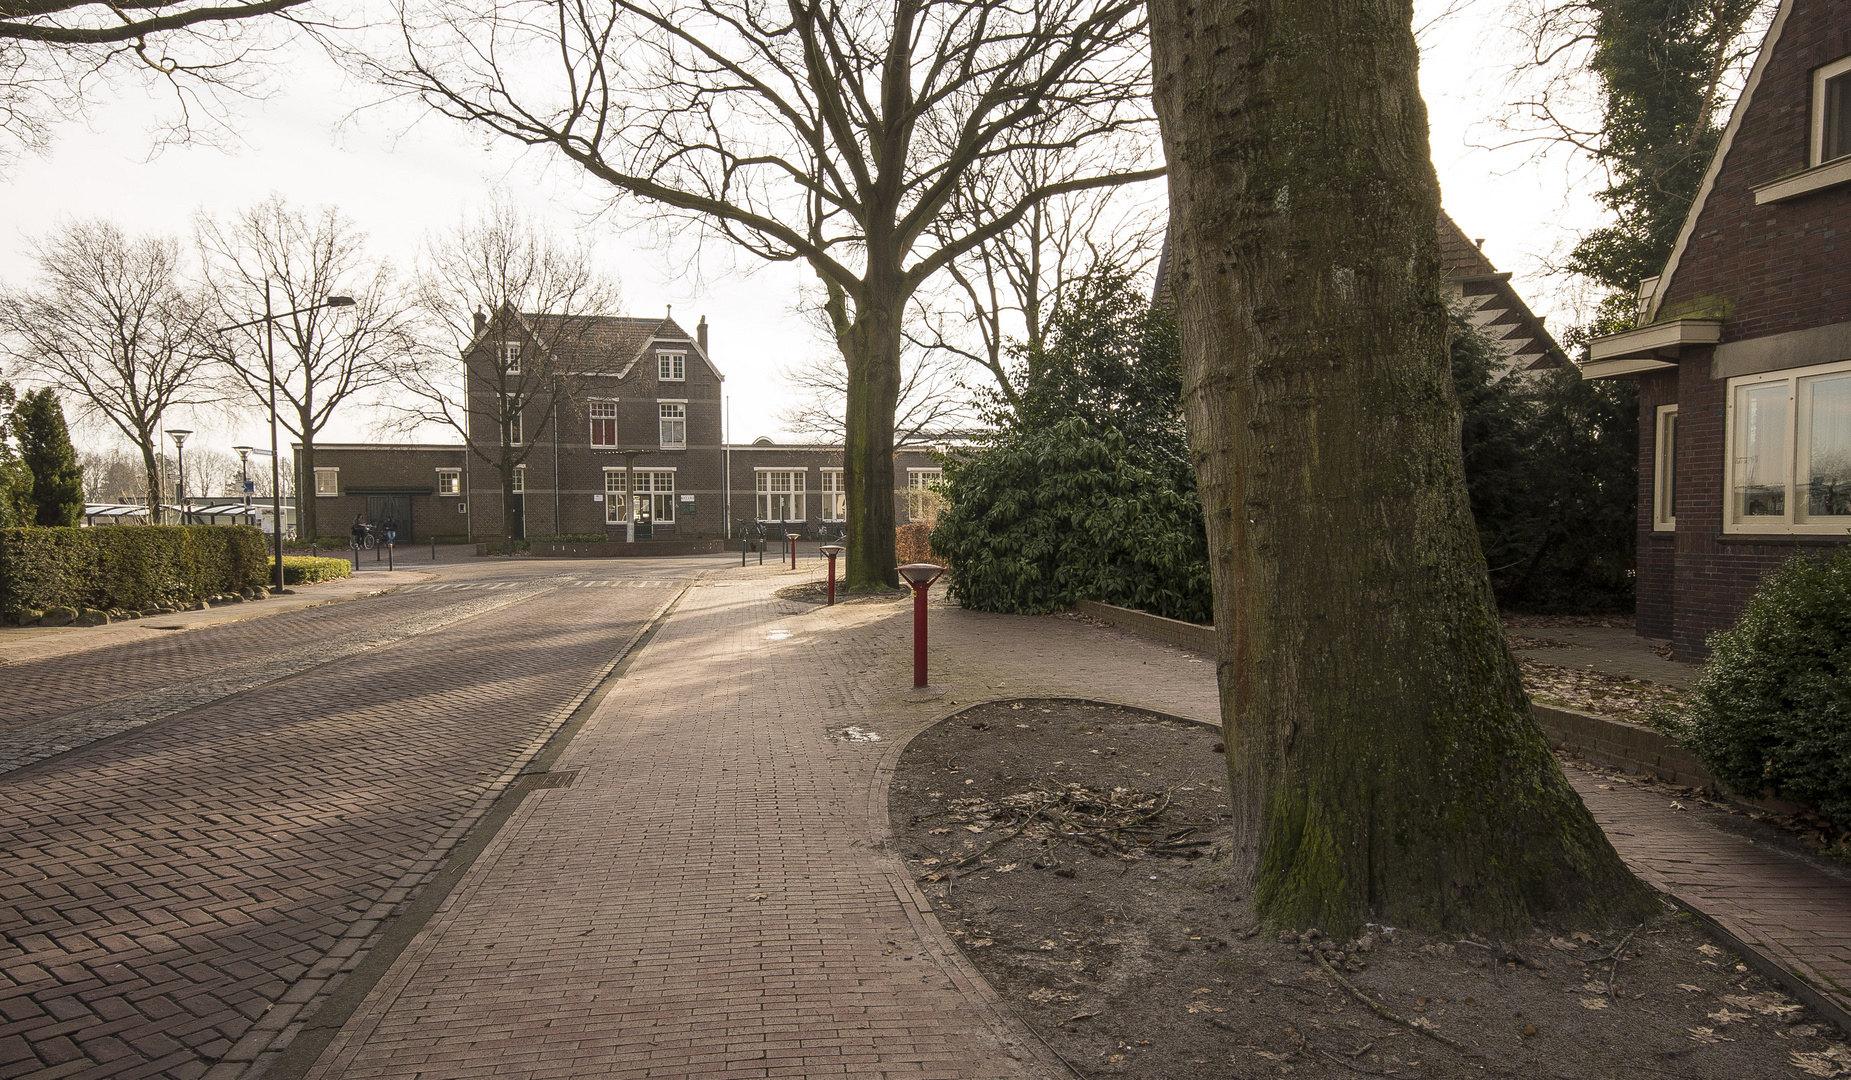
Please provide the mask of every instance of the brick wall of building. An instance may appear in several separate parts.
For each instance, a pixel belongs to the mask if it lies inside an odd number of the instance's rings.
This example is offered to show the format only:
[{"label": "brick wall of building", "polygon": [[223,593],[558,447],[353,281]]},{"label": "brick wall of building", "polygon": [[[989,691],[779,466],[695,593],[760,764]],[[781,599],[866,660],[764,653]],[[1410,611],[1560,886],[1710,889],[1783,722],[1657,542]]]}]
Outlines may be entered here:
[{"label": "brick wall of building", "polygon": [[1639,466],[1639,489],[1636,562],[1636,628],[1641,636],[1669,639],[1673,634],[1673,591],[1676,560],[1674,534],[1654,531],[1656,430],[1657,407],[1677,402],[1677,375],[1675,371],[1656,371],[1640,376]]}]

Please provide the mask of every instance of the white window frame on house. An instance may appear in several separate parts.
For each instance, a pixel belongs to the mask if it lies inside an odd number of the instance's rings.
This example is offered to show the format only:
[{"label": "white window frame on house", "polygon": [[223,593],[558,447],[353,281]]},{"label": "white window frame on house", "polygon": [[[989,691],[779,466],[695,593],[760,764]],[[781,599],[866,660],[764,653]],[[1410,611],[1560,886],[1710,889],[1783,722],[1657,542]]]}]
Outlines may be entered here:
[{"label": "white window frame on house", "polygon": [[510,413],[507,419],[507,425],[509,437],[509,446],[521,446],[523,433],[522,428],[522,418],[520,410],[517,409]]},{"label": "white window frame on house", "polygon": [[515,465],[512,480],[512,494],[525,494],[526,464]]},{"label": "white window frame on house", "polygon": [[329,498],[336,497],[340,494],[339,485],[339,467],[316,467],[314,471],[315,489],[315,496],[321,498]]},{"label": "white window frame on house", "polygon": [[[943,481],[943,468],[908,468],[907,505],[909,521],[931,520],[936,518],[936,508],[939,495],[930,488]],[[931,516],[926,513],[929,504],[932,510]]]},{"label": "white window frame on house", "polygon": [[1676,526],[1675,508],[1676,490],[1676,428],[1678,405],[1659,406],[1656,410],[1653,501],[1654,505],[1653,527],[1655,531],[1674,531]]},{"label": "white window frame on house", "polygon": [[[1841,384],[1839,392],[1851,395],[1851,361],[1738,377],[1727,381],[1725,418],[1724,533],[1766,534],[1771,533],[1842,535],[1851,524],[1851,514],[1813,514],[1809,484],[1802,485],[1797,478],[1811,471],[1812,441],[1815,412],[1809,405],[1820,383]],[[1738,474],[1752,467],[1738,443],[1745,441],[1739,427],[1756,421],[1754,414],[1743,410],[1743,402],[1752,394],[1770,407],[1781,407],[1779,430],[1773,434],[1779,458],[1764,474],[1766,482],[1758,486],[1764,499],[1779,499],[1778,513],[1744,514],[1743,497],[1737,492]]]},{"label": "white window frame on house", "polygon": [[687,446],[687,403],[685,399],[658,399],[658,408],[660,448],[664,450],[685,450]]},{"label": "white window frame on house", "polygon": [[[589,445],[595,448],[614,448],[618,445],[617,404],[616,400],[594,400],[588,403]],[[600,441],[600,424],[608,424],[609,441]]]},{"label": "white window frame on house", "polygon": [[846,502],[845,471],[841,468],[826,468],[819,468],[820,477],[819,498],[821,520],[828,522],[840,522],[846,520]]},{"label": "white window frame on house", "polygon": [[755,474],[757,521],[804,521],[806,507],[807,467],[790,468],[756,467]]},{"label": "white window frame on house", "polygon": [[455,497],[460,495],[461,470],[457,468],[437,468],[436,472],[437,476],[436,495],[442,497]]},{"label": "white window frame on house", "polygon": [[1815,70],[1813,74],[1812,111],[1810,163],[1815,167],[1851,155],[1851,144],[1829,148],[1838,151],[1828,157],[1827,152],[1828,89],[1829,85],[1841,79],[1846,80],[1839,84],[1841,95],[1840,108],[1851,110],[1851,56],[1846,56]]},{"label": "white window frame on house", "polygon": [[[675,481],[676,467],[633,470],[637,480],[637,496],[649,495],[651,502],[651,520],[653,524],[675,525],[676,490]],[[605,466],[603,470],[606,513],[606,525],[624,524],[632,504],[629,499],[624,498],[627,470],[620,466]]]},{"label": "white window frame on house", "polygon": [[523,348],[521,341],[503,341],[501,359],[503,375],[519,375],[521,371],[521,356]]},{"label": "white window frame on house", "polygon": [[658,352],[658,381],[680,382],[685,380],[686,352]]}]

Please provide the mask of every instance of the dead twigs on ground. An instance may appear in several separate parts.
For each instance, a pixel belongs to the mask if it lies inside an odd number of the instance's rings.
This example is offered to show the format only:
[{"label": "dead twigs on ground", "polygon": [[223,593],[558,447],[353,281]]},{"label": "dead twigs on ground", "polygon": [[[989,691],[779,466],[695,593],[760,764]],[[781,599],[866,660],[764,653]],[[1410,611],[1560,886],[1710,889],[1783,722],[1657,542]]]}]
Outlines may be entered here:
[{"label": "dead twigs on ground", "polygon": [[1463,1055],[1476,1056],[1475,1052],[1441,1033],[1429,1023],[1408,1020],[1395,1013],[1357,987],[1333,967],[1321,952],[1314,952],[1315,959],[1333,979],[1354,998],[1382,1018],[1405,1027],[1433,1039]]}]

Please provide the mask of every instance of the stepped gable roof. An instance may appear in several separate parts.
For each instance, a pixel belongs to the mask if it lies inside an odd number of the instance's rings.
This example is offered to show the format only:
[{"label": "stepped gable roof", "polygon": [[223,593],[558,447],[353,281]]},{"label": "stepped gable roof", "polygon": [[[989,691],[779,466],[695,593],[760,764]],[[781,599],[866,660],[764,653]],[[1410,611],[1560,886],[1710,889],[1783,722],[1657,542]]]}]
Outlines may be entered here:
[{"label": "stepped gable roof", "polygon": [[[1556,367],[1567,362],[1567,357],[1545,327],[1543,320],[1534,315],[1520,296],[1509,286],[1510,273],[1500,272],[1478,246],[1442,208],[1436,222],[1445,279],[1460,286],[1467,317],[1486,334],[1505,359],[1508,370],[1537,370]],[[1169,240],[1166,234],[1153,291],[1153,303],[1173,303],[1168,273],[1170,262]]]}]

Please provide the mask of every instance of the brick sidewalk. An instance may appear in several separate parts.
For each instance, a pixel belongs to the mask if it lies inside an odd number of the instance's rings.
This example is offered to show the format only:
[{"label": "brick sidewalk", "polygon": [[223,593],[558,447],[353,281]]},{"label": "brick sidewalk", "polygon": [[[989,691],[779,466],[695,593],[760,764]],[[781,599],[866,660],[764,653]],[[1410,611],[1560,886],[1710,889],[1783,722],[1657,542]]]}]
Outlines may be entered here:
[{"label": "brick sidewalk", "polygon": [[[388,1077],[813,1076],[1051,1077],[1061,1066],[1004,1010],[942,932],[902,868],[886,853],[886,781],[905,741],[931,723],[982,699],[1047,695],[1093,697],[1206,719],[1217,715],[1212,662],[1192,653],[1073,620],[986,615],[933,605],[932,688],[911,692],[908,604],[860,604],[820,610],[777,600],[772,589],[812,575],[754,568],[717,571],[693,591],[553,768],[577,774],[573,786],[532,795],[307,1074],[316,1080]],[[1728,845],[1678,832],[1678,811],[1596,788],[1588,801],[1631,864],[1656,884],[1716,908],[1726,893],[1794,902],[1792,918],[1744,909],[1739,925],[1800,924],[1809,904],[1825,904],[1811,959],[1847,942],[1844,899],[1828,890],[1769,892],[1763,884],[1794,868],[1763,852],[1764,866]],[[1700,889],[1668,867],[1694,850],[1715,856],[1714,881]],[[881,736],[865,744],[833,737],[850,724]]]},{"label": "brick sidewalk", "polygon": [[[910,623],[904,603],[811,608],[774,599],[773,588],[804,577],[754,568],[713,573],[689,595],[553,769],[577,772],[572,788],[536,793],[526,803],[311,1071],[310,1077],[805,1076],[1052,1077],[1065,1071],[1000,1005],[942,932],[902,867],[884,851],[886,778],[907,738],[975,699],[1038,694],[1124,698],[1195,716],[1213,713],[1212,665],[1181,651],[1066,620],[1020,620],[935,608],[937,683],[926,695],[910,692]],[[880,733],[881,742],[856,743],[830,737],[849,724]]]}]

